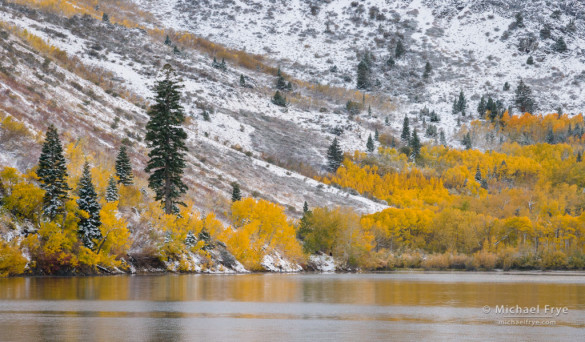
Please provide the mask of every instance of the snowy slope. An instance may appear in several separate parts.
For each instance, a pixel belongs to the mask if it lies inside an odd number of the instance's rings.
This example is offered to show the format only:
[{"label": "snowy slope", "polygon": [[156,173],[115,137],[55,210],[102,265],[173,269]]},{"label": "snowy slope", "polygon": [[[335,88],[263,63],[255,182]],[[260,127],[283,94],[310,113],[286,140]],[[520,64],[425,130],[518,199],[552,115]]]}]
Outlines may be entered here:
[{"label": "snowy slope", "polygon": [[[149,99],[157,71],[163,63],[170,63],[178,70],[185,86],[184,105],[189,118],[187,125],[190,169],[188,175],[193,197],[204,212],[207,208],[205,202],[211,194],[222,193],[228,197],[233,180],[240,183],[246,195],[259,196],[284,205],[290,215],[297,216],[305,200],[312,205],[349,206],[361,212],[374,212],[383,209],[385,205],[330,187],[266,161],[266,156],[279,156],[310,165],[320,171],[325,163],[325,152],[333,136],[328,130],[341,124],[351,127],[340,137],[346,151],[365,147],[365,128],[341,115],[319,113],[292,107],[285,111],[269,102],[270,90],[260,87],[254,89],[242,88],[236,84],[242,72],[256,83],[272,83],[275,77],[230,67],[224,72],[212,68],[209,57],[191,50],[176,54],[168,46],[154,40],[141,30],[124,28],[85,17],[62,18],[57,16],[31,12],[20,6],[0,6],[3,23],[40,37],[49,44],[66,51],[68,56],[76,56],[85,66],[101,68],[113,74],[113,80],[138,97]],[[25,108],[14,116],[38,131],[46,129],[45,123],[55,119],[61,130],[70,132],[73,137],[97,136],[95,148],[115,149],[122,138],[130,138],[133,147],[136,169],[143,169],[146,147],[139,137],[143,135],[146,118],[145,110],[120,98],[107,94],[100,88],[52,64],[57,72],[67,75],[64,83],[54,90],[55,98],[68,114],[55,117],[54,113],[45,114],[43,121],[33,114],[35,105],[24,94],[17,102]],[[35,79],[34,67],[20,71],[19,81],[24,87],[43,83]],[[207,108],[210,112],[211,121],[202,120],[202,108]],[[101,98],[100,102],[88,99],[89,88]],[[117,116],[120,120],[118,129],[110,127]],[[34,154],[22,169],[28,168],[35,159]],[[75,89],[74,84],[81,85],[82,91]],[[77,120],[84,120],[84,125],[77,124]],[[11,160],[7,153],[1,158]],[[38,64],[44,59],[38,56]]]},{"label": "snowy slope", "polygon": [[[322,1],[294,0],[289,1],[219,0],[204,1],[182,0],[165,1],[133,0],[145,9],[151,11],[166,26],[191,32],[228,46],[267,56],[289,72],[302,79],[354,88],[357,56],[367,48],[375,58],[375,76],[382,84],[372,92],[390,94],[399,98],[402,105],[394,118],[402,118],[403,114],[416,113],[426,106],[438,112],[447,122],[440,125],[449,133],[453,130],[454,120],[449,119],[452,101],[462,89],[470,99],[470,110],[473,114],[481,95],[489,94],[503,100],[507,105],[513,105],[513,91],[519,79],[524,79],[533,89],[539,111],[552,112],[560,106],[568,113],[580,113],[585,104],[583,88],[585,64],[583,49],[585,45],[585,4],[581,1],[455,0],[403,0],[399,1],[377,0],[356,1],[346,0]],[[404,42],[407,52],[394,68],[386,68],[385,63],[392,54],[398,39]],[[563,36],[568,46],[567,53],[556,53],[551,48],[558,36]],[[520,51],[521,42],[533,35],[537,44],[529,51]],[[433,76],[427,81],[421,79],[426,60],[433,65]],[[522,13],[525,27],[509,29],[517,13]],[[538,36],[545,24],[551,27],[552,37],[544,40]],[[506,81],[511,83],[512,90],[505,92],[501,89]],[[525,64],[530,55],[535,59],[535,66]],[[572,31],[566,27],[572,21],[576,30]],[[330,71],[334,65],[338,71]],[[395,120],[395,128],[400,120]]]}]

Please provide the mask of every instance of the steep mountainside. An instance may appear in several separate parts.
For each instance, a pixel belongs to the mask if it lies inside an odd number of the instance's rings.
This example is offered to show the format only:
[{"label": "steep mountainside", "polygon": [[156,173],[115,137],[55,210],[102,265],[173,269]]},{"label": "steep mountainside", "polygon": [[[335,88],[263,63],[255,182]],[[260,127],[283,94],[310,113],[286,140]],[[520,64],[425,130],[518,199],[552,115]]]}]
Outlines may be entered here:
[{"label": "steep mountainside", "polygon": [[[356,66],[366,50],[372,53],[373,65],[372,92],[390,94],[400,99],[399,114],[416,113],[425,106],[445,117],[450,114],[452,101],[462,89],[470,99],[470,110],[473,114],[481,95],[488,94],[504,101],[506,106],[513,105],[513,91],[520,78],[533,88],[539,112],[551,112],[560,107],[568,113],[578,114],[585,103],[583,89],[585,57],[583,47],[585,32],[585,4],[580,1],[457,0],[373,0],[361,1],[343,0],[321,1],[300,0],[286,1],[222,0],[199,1],[187,0],[164,1],[135,0],[142,7],[154,13],[161,22],[178,30],[187,30],[229,46],[268,56],[298,77],[318,83],[356,88]],[[397,60],[394,55],[398,41],[403,42],[406,53]],[[562,52],[554,51],[559,37],[563,37],[568,49]],[[422,79],[427,60],[433,68],[430,79]],[[511,83],[511,90],[503,91],[504,82]],[[523,16],[523,22],[516,25],[516,14]],[[531,55],[535,61],[531,66],[526,63]],[[395,59],[395,66],[387,63],[391,57]]]},{"label": "steep mountainside", "polygon": [[[288,206],[290,215],[298,215],[303,202],[349,206],[364,212],[373,212],[385,206],[323,185],[316,181],[276,165],[306,164],[309,169],[321,170],[325,164],[325,153],[331,139],[333,128],[343,125],[349,128],[342,138],[345,150],[358,149],[365,145],[364,128],[340,115],[292,107],[284,111],[270,102],[270,88],[275,78],[260,72],[238,69],[230,65],[226,72],[212,68],[210,57],[195,50],[186,50],[175,54],[172,48],[148,35],[145,31],[102,22],[87,16],[75,16],[68,18],[5,3],[0,5],[6,31],[12,30],[44,42],[48,49],[60,49],[82,71],[75,75],[50,62],[12,35],[1,42],[6,54],[2,65],[5,72],[3,108],[6,112],[27,123],[36,131],[44,130],[47,122],[55,122],[74,139],[85,137],[93,141],[95,149],[114,149],[124,137],[132,146],[138,170],[142,170],[146,149],[141,139],[147,119],[144,108],[159,69],[165,63],[172,63],[178,70],[185,86],[184,105],[190,118],[187,127],[189,138],[189,184],[198,205],[203,209],[218,205],[211,198],[220,192],[227,196],[231,189],[231,182],[238,181],[246,194],[264,198]],[[11,157],[5,150],[2,157],[24,170],[35,164],[40,146],[32,154],[26,151],[26,161]],[[108,93],[84,79],[96,77],[108,84]],[[251,84],[259,84],[254,88],[240,87],[238,81],[242,72]],[[40,106],[35,103],[33,96],[44,98]],[[204,120],[203,111],[210,112],[210,121]],[[133,99],[142,109],[126,100]]]}]

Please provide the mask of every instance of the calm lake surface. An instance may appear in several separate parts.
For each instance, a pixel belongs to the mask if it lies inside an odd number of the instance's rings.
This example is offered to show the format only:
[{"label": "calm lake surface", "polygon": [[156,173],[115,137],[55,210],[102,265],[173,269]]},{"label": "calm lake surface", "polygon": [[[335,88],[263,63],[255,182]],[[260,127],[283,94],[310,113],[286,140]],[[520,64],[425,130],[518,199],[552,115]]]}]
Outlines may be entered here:
[{"label": "calm lake surface", "polygon": [[[411,341],[508,340],[517,341],[585,341],[585,279],[584,275],[555,274],[444,273],[405,272],[385,274],[260,274],[238,275],[179,275],[0,279],[0,341],[251,341],[311,341],[320,340],[343,341],[402,340]],[[497,306],[537,307],[540,313],[521,314],[497,313]],[[551,316],[545,309],[546,305],[567,309],[567,313]],[[529,326],[537,320],[541,326]]]}]

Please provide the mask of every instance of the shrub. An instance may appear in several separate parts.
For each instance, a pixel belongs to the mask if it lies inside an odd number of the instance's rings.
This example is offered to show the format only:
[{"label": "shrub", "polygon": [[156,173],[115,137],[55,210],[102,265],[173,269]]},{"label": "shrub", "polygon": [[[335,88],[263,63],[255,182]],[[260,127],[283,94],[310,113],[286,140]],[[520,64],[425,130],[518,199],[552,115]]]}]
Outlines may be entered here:
[{"label": "shrub", "polygon": [[422,262],[421,266],[426,270],[444,270],[448,268],[449,268],[450,264],[449,259],[449,255],[446,253],[442,254],[435,254],[427,256]]},{"label": "shrub", "polygon": [[541,262],[541,267],[544,269],[566,269],[568,265],[568,259],[566,254],[560,251],[554,251],[552,252],[548,252],[543,255]]},{"label": "shrub", "polygon": [[471,265],[473,269],[492,270],[495,268],[497,262],[497,258],[496,254],[483,250],[477,252],[473,254],[473,259]]},{"label": "shrub", "polygon": [[24,273],[27,263],[27,259],[23,256],[21,252],[17,247],[5,242],[0,239],[0,277],[10,276],[14,275],[18,275]]},{"label": "shrub", "polygon": [[575,254],[570,257],[569,256],[567,268],[570,269],[576,269],[581,270],[585,269],[585,254]]}]

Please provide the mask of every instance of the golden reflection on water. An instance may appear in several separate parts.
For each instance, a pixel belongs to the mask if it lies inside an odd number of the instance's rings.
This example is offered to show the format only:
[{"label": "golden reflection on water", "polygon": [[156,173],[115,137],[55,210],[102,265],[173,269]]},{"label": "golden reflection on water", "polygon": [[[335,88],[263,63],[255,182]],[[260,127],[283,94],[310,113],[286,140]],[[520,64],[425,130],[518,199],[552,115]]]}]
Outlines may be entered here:
[{"label": "golden reflection on water", "polygon": [[[472,336],[478,340],[579,340],[585,327],[585,280],[583,276],[562,276],[540,275],[514,276],[475,273],[393,274],[347,274],[325,275],[318,274],[180,275],[49,278],[18,278],[0,279],[0,341],[72,341],[81,340],[110,341],[115,340],[158,341],[229,340],[241,341],[282,340],[312,341],[327,338],[342,341],[367,340],[382,340],[392,336],[401,340],[458,340],[462,336]],[[500,327],[495,322],[495,317],[481,314],[483,305],[567,306],[572,314],[554,327]]]},{"label": "golden reflection on water", "polygon": [[576,308],[585,304],[585,281],[568,283],[538,282],[538,276],[527,282],[489,282],[489,277],[485,281],[462,281],[458,282],[405,280],[388,278],[383,275],[364,276],[358,275],[291,275],[253,274],[249,275],[179,275],[50,278],[18,278],[0,279],[0,300],[86,300],[109,301],[132,300],[175,302],[180,301],[226,301],[249,302],[300,302],[372,305],[408,305],[466,307],[474,307],[486,305],[518,305],[522,306],[547,305],[560,305]]}]

